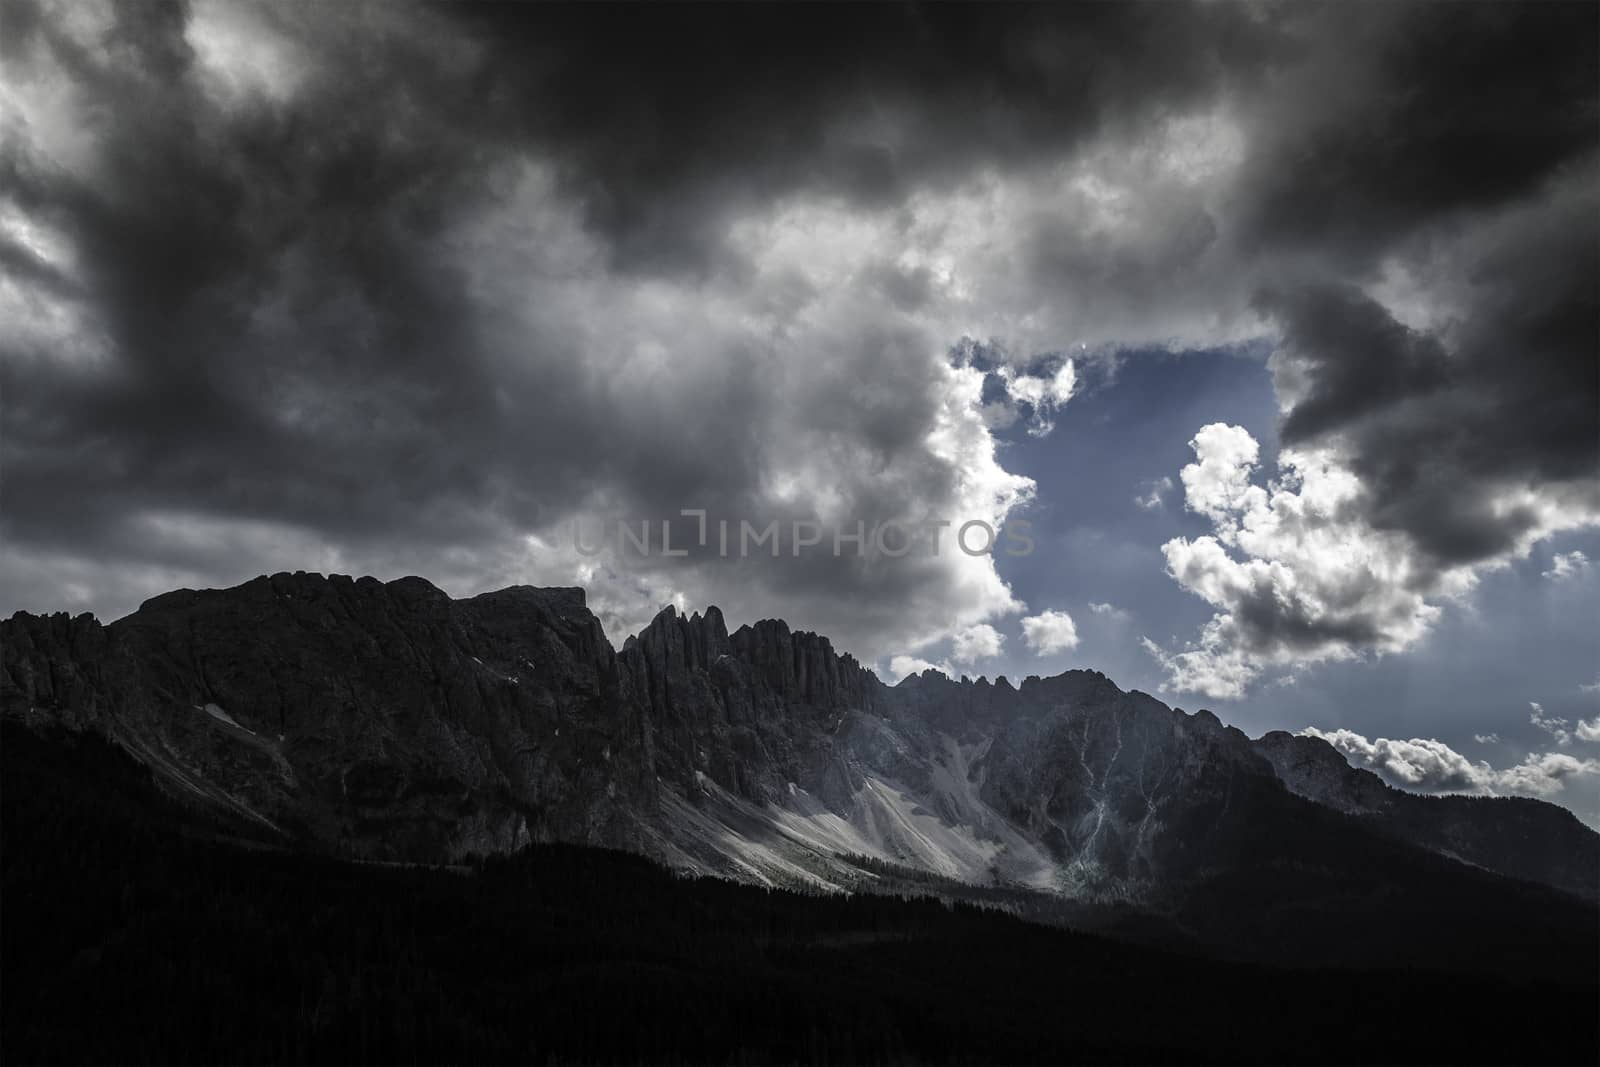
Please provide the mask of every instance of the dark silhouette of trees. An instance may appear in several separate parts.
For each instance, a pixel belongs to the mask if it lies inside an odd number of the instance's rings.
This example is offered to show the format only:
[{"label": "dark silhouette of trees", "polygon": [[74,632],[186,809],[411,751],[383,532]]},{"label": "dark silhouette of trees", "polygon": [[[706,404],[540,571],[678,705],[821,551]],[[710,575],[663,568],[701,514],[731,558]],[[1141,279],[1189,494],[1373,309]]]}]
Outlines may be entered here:
[{"label": "dark silhouette of trees", "polygon": [[678,876],[631,854],[548,845],[450,870],[365,865],[236,843],[228,832],[154,789],[143,769],[93,737],[39,737],[7,724],[3,734],[0,1052],[6,1062],[637,1062],[732,1063],[1240,1061],[1595,1061],[1594,982],[1546,979],[1548,959],[1501,977],[1430,971],[1296,971],[1220,962],[1039,926],[993,909],[915,897],[806,895]]}]

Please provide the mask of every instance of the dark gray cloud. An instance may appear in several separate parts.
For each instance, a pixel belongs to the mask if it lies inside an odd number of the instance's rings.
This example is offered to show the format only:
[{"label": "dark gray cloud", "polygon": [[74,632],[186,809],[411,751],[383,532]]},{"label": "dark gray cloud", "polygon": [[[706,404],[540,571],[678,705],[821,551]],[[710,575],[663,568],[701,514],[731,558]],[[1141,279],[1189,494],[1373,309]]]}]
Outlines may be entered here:
[{"label": "dark gray cloud", "polygon": [[[1600,201],[1594,195],[1600,121],[1600,21],[1592,5],[1397,6],[1345,25],[1350,49],[1339,69],[1324,55],[1318,96],[1291,95],[1283,105],[1300,119],[1277,124],[1243,184],[1242,240],[1317,249],[1318,258],[1296,272],[1316,277],[1272,284],[1257,295],[1257,305],[1280,328],[1283,346],[1275,365],[1285,406],[1281,440],[1290,447],[1334,446],[1367,488],[1364,517],[1377,529],[1400,531],[1438,569],[1489,560],[1517,550],[1561,519],[1600,511],[1600,366],[1595,356],[1600,327]],[[1413,292],[1382,294],[1382,276],[1411,275]],[[1433,305],[1423,322],[1403,323],[1406,303]]]},{"label": "dark gray cloud", "polygon": [[1485,3],[1468,5],[1400,4],[1345,17],[1318,6],[1291,7],[1292,33],[1315,49],[1263,102],[1262,148],[1242,178],[1240,227],[1242,243],[1317,249],[1319,256],[1374,264],[1408,233],[1446,219],[1497,207],[1536,192],[1551,173],[1593,152],[1600,99],[1596,94],[1597,22],[1593,5]]},{"label": "dark gray cloud", "polygon": [[1277,13],[1222,5],[1125,4],[983,6],[891,4],[822,13],[802,3],[736,7],[656,5],[594,11],[566,5],[458,5],[455,14],[491,52],[495,98],[515,102],[515,123],[521,135],[559,150],[590,225],[604,233],[619,264],[640,269],[711,269],[726,265],[727,249],[717,248],[718,218],[801,190],[841,198],[864,209],[893,210],[920,188],[966,180],[978,166],[1012,170],[1050,164],[1084,140],[1107,129],[1137,127],[1159,114],[1183,109],[1236,83],[1248,85],[1284,44]]},{"label": "dark gray cloud", "polygon": [[1458,318],[1433,331],[1404,325],[1378,301],[1350,287],[1311,286],[1267,295],[1262,304],[1282,326],[1284,341],[1277,368],[1293,398],[1280,430],[1286,446],[1334,443],[1368,488],[1367,517],[1375,528],[1401,531],[1440,568],[1489,559],[1514,550],[1553,522],[1551,509],[1593,516],[1600,508],[1600,370],[1595,348],[1600,320],[1600,252],[1595,229],[1600,200],[1586,179],[1581,189],[1554,189],[1537,208],[1523,209],[1513,226],[1495,226],[1489,236],[1469,232],[1449,246],[1450,269],[1462,278],[1466,297]]},{"label": "dark gray cloud", "polygon": [[[1536,504],[1551,484],[1576,516],[1593,456],[1593,365],[1574,342],[1594,325],[1594,227],[1594,10],[1586,5],[1387,5],[1353,20],[1328,5],[793,6],[37,4],[7,3],[0,59],[14,121],[0,133],[4,569],[17,606],[128,609],[140,592],[289,566],[425,572],[465,590],[517,580],[586,581],[621,627],[672,595],[827,629],[871,655],[907,650],[1023,606],[985,560],[587,561],[558,546],[572,516],[661,517],[687,505],[755,519],[1006,516],[1026,501],[1032,484],[1005,471],[992,394],[1003,367],[1027,388],[1010,396],[1036,430],[1068,398],[1027,374],[1138,342],[1197,345],[1280,331],[1286,444],[1336,444],[1367,489],[1357,519],[1407,538],[1438,567],[1492,558],[1552,525]],[[1248,647],[1382,642],[1383,618],[1287,616],[1258,586],[1237,612]],[[991,346],[995,364],[977,369],[947,357],[967,337]]]}]

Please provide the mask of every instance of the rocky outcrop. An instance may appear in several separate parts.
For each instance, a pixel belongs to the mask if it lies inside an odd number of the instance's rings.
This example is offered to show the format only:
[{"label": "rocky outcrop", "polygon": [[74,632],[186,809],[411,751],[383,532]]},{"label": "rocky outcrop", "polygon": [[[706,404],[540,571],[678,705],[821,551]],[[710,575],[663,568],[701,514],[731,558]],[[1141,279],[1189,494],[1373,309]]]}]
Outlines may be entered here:
[{"label": "rocky outcrop", "polygon": [[1292,792],[1347,814],[1373,814],[1385,810],[1390,804],[1394,791],[1372,772],[1352,767],[1333,746],[1318,738],[1273,730],[1255,742],[1256,749],[1270,762],[1279,778]]},{"label": "rocky outcrop", "polygon": [[4,712],[33,725],[57,724],[79,732],[109,718],[112,696],[117,690],[116,682],[136,670],[137,665],[125,659],[121,648],[114,648],[101,624],[89,613],[73,617],[64,612],[41,617],[19,613],[6,623],[0,645],[0,664],[4,669]]},{"label": "rocky outcrop", "polygon": [[626,642],[617,660],[647,707],[655,742],[657,774],[695,800],[702,794],[701,781],[706,778],[739,797],[765,803],[782,799],[789,783],[810,779],[833,756],[832,734],[846,717],[876,708],[884,686],[851,657],[837,655],[826,638],[810,633],[792,633],[782,621],[764,621],[729,635],[718,608],[686,617],[669,606],[646,629]]}]

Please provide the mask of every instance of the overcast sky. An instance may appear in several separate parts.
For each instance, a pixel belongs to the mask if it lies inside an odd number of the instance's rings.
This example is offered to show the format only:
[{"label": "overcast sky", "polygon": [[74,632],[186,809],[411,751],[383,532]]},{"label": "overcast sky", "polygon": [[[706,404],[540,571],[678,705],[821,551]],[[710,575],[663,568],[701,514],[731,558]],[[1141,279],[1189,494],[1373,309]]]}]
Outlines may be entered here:
[{"label": "overcast sky", "polygon": [[[1415,788],[1546,795],[1600,822],[1600,309],[1600,9],[1592,4],[1082,4],[969,10],[946,5],[806,8],[5,2],[0,27],[0,608],[126,614],[153,593],[289,570],[426,576],[457,596],[518,583],[583,585],[617,644],[666,604],[721,607],[734,624],[772,615],[830,635],[890,681],[924,665],[992,678],[1091,666],[1188,708],[1207,706],[1249,731],[1318,729],[1358,763]],[[906,554],[832,552],[829,530],[949,521]],[[1032,553],[967,555],[951,539],[969,522],[1031,524]],[[620,520],[651,525],[651,553],[582,552]],[[737,556],[738,523],[777,520],[782,550]],[[815,521],[823,543],[794,555],[792,532]],[[659,523],[669,519],[684,556],[662,554]],[[730,559],[717,551],[718,520],[735,527]]]}]

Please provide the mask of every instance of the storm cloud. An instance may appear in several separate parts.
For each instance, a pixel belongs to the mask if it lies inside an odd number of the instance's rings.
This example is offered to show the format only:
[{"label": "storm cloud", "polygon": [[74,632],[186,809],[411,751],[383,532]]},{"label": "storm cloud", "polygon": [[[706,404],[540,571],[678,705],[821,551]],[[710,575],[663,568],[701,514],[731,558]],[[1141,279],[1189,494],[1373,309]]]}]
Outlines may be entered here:
[{"label": "storm cloud", "polygon": [[1025,516],[1036,486],[1006,469],[1003,433],[1071,418],[1075,367],[1114,363],[1139,346],[1196,347],[1270,338],[1286,453],[1345,489],[1334,512],[1303,508],[1302,546],[1353,537],[1382,547],[1406,571],[1399,602],[1297,551],[1297,599],[1269,580],[1227,578],[1272,557],[1220,536],[1172,570],[1219,613],[1193,648],[1164,650],[1177,684],[1211,690],[1218,663],[1243,687],[1270,664],[1402,648],[1426,628],[1438,598],[1555,531],[1596,521],[1596,14],[1592,5],[1383,5],[1352,19],[1327,5],[1166,4],[873,8],[478,5],[12,4],[0,40],[7,123],[0,132],[0,527],[7,606],[121,613],[172,585],[227,583],[279,568],[426,574],[457,594],[519,582],[583,584],[618,640],[667,601],[720,604],[734,620],[780,614],[876,661],[954,639],[970,661],[1001,645],[993,620],[1050,609],[1003,582],[992,558],[962,552],[724,558],[695,543],[686,557],[585,555],[572,546],[572,522],[672,520],[679,545],[693,528],[680,509],[757,523],[990,522]]}]

